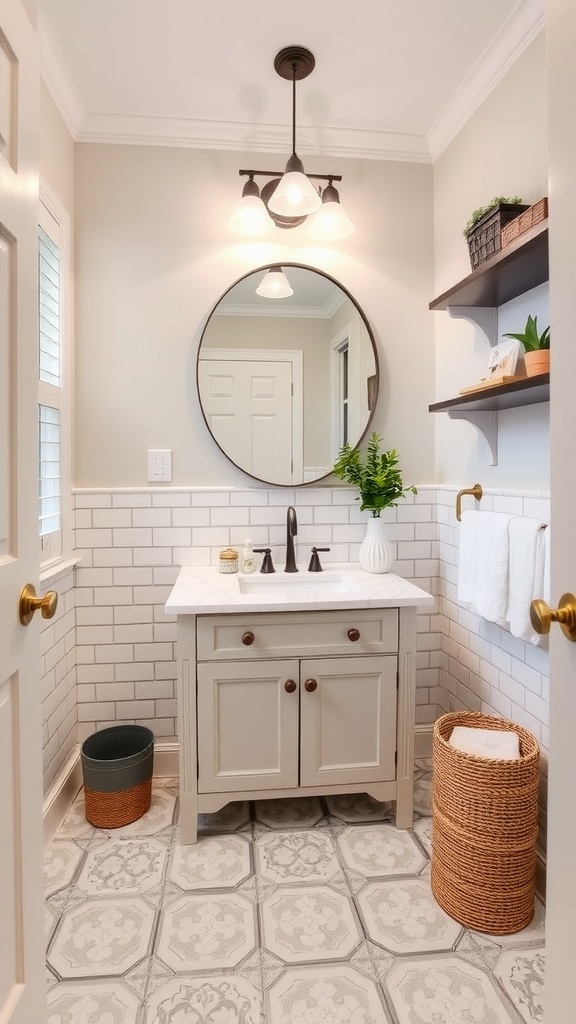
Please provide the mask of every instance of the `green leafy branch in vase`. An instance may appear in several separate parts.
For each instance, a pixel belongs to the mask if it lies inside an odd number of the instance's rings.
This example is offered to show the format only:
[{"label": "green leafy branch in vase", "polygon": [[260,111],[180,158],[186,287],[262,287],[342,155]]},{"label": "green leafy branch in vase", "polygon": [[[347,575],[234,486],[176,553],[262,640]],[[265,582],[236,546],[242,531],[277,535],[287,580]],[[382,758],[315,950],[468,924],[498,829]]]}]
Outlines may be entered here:
[{"label": "green leafy branch in vase", "polygon": [[413,486],[404,487],[401,472],[398,468],[399,455],[396,449],[380,452],[380,445],[382,438],[374,431],[368,441],[364,459],[358,448],[352,449],[348,443],[342,445],[332,472],[340,479],[358,488],[361,511],[369,510],[373,517],[379,517],[382,510],[389,507],[395,507],[400,499],[405,497],[408,493],[417,494],[417,489]]}]

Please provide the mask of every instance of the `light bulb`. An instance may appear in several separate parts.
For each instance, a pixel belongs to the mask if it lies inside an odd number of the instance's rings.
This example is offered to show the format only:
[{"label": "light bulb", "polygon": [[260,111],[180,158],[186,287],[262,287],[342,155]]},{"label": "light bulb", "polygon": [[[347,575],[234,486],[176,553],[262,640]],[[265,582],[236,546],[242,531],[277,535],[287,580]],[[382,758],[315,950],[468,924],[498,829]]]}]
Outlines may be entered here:
[{"label": "light bulb", "polygon": [[268,298],[281,298],[288,297],[294,294],[293,290],[290,285],[281,267],[271,268],[264,276],[256,290],[256,294]]},{"label": "light bulb", "polygon": [[324,189],[321,208],[312,216],[307,224],[307,230],[310,236],[318,240],[329,241],[339,240],[354,234],[355,228],[339,201],[339,193],[331,183]]}]

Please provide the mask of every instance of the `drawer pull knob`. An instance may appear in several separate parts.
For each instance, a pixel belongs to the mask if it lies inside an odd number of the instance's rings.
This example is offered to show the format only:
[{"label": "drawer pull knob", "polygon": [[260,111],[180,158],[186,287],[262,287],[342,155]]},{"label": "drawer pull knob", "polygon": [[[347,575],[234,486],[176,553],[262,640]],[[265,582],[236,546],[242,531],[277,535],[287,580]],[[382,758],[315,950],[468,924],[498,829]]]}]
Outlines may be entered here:
[{"label": "drawer pull knob", "polygon": [[245,631],[242,636],[242,643],[247,646],[249,646],[253,644],[255,637],[254,633],[251,631]]},{"label": "drawer pull knob", "polygon": [[285,682],[284,687],[287,693],[291,693],[295,691],[297,687],[296,681],[290,679]]},{"label": "drawer pull knob", "polygon": [[357,628],[352,628],[348,630],[347,635],[350,641],[355,642],[360,639],[360,632]]},{"label": "drawer pull knob", "polygon": [[307,692],[312,692],[316,690],[318,684],[315,679],[307,679],[304,684],[304,686]]}]

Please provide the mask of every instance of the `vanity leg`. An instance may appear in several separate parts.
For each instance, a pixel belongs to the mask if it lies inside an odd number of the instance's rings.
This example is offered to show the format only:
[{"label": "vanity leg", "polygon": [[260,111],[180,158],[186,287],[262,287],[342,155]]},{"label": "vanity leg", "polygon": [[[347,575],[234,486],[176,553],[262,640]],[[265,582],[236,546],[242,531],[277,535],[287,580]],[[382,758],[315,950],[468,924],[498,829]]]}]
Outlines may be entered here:
[{"label": "vanity leg", "polygon": [[401,829],[412,828],[413,824],[414,747],[415,721],[415,665],[416,635],[416,612],[414,608],[407,607],[399,610],[400,624],[398,671],[397,738],[396,790],[396,828]]},{"label": "vanity leg", "polygon": [[197,843],[197,824],[198,820],[197,801],[196,795],[192,793],[185,793],[180,795],[180,810],[179,814],[180,834],[180,841],[181,845],[193,845]]}]

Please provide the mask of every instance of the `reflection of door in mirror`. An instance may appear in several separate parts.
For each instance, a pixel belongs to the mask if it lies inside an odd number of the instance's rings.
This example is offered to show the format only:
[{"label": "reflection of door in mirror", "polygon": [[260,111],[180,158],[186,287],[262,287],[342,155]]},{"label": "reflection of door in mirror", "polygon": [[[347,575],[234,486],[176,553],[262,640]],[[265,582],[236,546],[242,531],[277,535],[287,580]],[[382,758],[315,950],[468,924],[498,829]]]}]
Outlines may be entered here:
[{"label": "reflection of door in mirror", "polygon": [[208,348],[199,355],[198,378],[205,418],[216,441],[234,462],[255,478],[283,483],[301,480],[302,468],[301,406],[302,400],[302,353],[260,349]]},{"label": "reflection of door in mirror", "polygon": [[367,428],[371,415],[367,400],[367,377],[377,374],[375,347],[365,318],[350,296],[331,279],[315,270],[289,264],[282,267],[294,291],[292,296],[276,301],[255,294],[266,268],[246,276],[234,285],[215,306],[204,330],[199,350],[197,373],[200,402],[206,423],[220,448],[240,469],[265,482],[282,485],[310,483],[329,474],[344,438],[356,445]]}]

